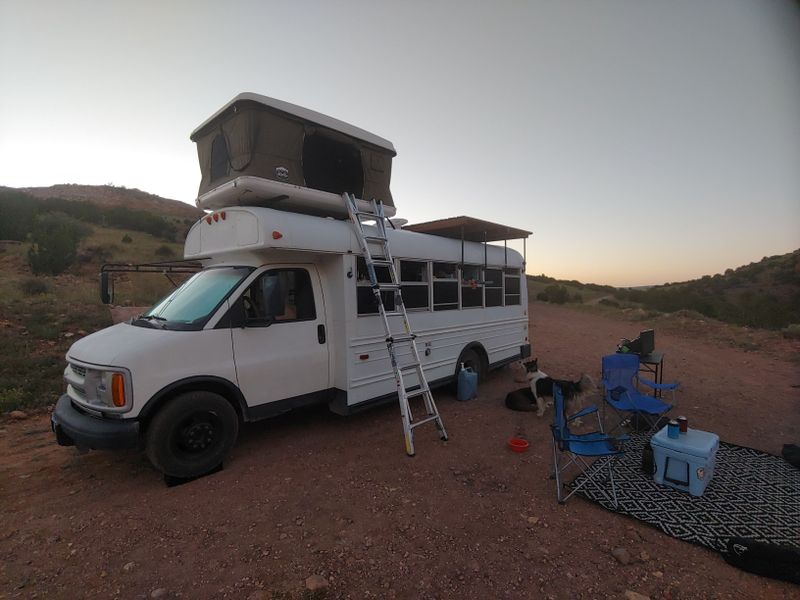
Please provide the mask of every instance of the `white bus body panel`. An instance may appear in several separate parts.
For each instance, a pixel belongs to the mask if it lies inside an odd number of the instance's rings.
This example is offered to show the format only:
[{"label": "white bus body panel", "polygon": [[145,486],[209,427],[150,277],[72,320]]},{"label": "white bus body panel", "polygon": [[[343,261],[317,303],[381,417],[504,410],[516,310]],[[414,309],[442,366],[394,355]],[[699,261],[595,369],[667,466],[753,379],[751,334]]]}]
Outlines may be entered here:
[{"label": "white bus body panel", "polygon": [[121,323],[94,333],[74,343],[67,354],[68,361],[78,363],[88,367],[125,367],[131,374],[131,386],[133,391],[132,408],[124,417],[136,417],[146,402],[163,389],[180,381],[195,377],[215,377],[232,382],[237,381],[231,344],[231,331],[224,329],[205,329],[197,331],[173,331],[134,326],[128,323]]},{"label": "white bus body panel", "polygon": [[[347,394],[347,407],[396,392],[394,376],[390,365],[382,323],[378,315],[357,315],[356,276],[356,259],[361,253],[350,222],[284,212],[260,207],[230,207],[209,224],[206,217],[193,226],[187,237],[185,259],[203,259],[208,264],[248,264],[253,266],[313,263],[319,269],[321,290],[325,307],[325,324],[328,337],[330,386]],[[465,308],[445,311],[409,310],[410,323],[417,336],[417,344],[428,381],[436,381],[455,376],[458,357],[466,346],[477,342],[485,351],[490,365],[513,359],[528,340],[527,296],[524,274],[520,274],[520,305],[484,308]],[[470,264],[523,269],[523,258],[518,252],[501,247],[457,240],[402,230],[389,230],[387,234],[393,256],[398,260],[434,261],[461,263]],[[307,377],[309,366],[300,361],[291,372],[292,377]],[[410,349],[404,348],[398,353],[401,361],[410,361]],[[268,353],[262,356],[264,363],[273,360]],[[244,390],[248,404],[252,405],[251,395]],[[430,297],[433,283],[428,282]],[[394,318],[399,329],[401,319]]]}]

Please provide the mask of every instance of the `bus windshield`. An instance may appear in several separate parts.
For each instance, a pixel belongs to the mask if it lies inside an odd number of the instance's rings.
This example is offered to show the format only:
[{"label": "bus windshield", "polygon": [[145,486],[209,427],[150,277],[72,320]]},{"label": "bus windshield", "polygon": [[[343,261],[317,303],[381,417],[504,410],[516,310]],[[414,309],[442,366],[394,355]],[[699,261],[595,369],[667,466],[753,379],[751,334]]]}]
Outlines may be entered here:
[{"label": "bus windshield", "polygon": [[226,267],[224,268],[211,268],[197,273],[133,322],[134,325],[166,329],[181,329],[194,330],[201,329],[213,313],[226,298],[253,269],[249,267]]}]

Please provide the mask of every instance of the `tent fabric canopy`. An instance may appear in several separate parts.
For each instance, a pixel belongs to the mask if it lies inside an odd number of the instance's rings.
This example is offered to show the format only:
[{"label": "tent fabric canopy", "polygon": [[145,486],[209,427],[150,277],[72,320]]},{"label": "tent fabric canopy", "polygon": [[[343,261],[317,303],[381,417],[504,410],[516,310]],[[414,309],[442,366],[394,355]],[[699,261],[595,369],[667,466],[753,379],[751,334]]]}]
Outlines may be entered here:
[{"label": "tent fabric canopy", "polygon": [[466,216],[459,216],[449,218],[403,226],[404,230],[435,235],[448,238],[477,242],[487,242],[517,239],[526,239],[532,232],[486,221]]},{"label": "tent fabric canopy", "polygon": [[199,197],[238,177],[251,176],[340,195],[345,192],[353,193],[359,198],[381,200],[386,206],[394,206],[389,186],[391,174],[391,160],[396,154],[391,142],[356,127],[307,109],[262,96],[246,93],[236,97],[194,131],[190,138],[196,143],[201,172]]}]

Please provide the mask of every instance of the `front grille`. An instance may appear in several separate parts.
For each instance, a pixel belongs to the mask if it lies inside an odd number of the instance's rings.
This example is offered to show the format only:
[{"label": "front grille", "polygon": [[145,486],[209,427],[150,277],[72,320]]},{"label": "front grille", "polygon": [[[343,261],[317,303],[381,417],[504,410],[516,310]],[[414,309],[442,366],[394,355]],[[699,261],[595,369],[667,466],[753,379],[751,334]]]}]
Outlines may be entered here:
[{"label": "front grille", "polygon": [[71,368],[78,376],[85,377],[86,373],[86,368],[74,364],[70,364]]}]

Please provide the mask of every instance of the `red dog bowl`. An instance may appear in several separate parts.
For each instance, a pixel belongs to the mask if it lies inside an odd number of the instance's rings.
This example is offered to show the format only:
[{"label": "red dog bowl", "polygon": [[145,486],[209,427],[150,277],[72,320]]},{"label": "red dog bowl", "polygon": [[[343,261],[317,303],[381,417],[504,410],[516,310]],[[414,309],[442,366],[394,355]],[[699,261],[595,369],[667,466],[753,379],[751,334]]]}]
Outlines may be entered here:
[{"label": "red dog bowl", "polygon": [[529,443],[527,440],[519,438],[511,438],[508,442],[509,448],[513,451],[519,453],[525,452],[529,447]]}]

